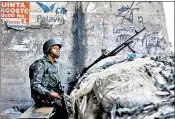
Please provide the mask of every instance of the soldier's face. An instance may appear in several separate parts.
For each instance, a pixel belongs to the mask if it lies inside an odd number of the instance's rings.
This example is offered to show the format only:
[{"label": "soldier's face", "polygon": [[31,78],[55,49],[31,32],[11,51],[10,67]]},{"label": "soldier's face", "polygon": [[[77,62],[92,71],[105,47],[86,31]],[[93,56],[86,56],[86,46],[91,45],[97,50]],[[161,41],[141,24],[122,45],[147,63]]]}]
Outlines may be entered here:
[{"label": "soldier's face", "polygon": [[57,45],[53,45],[51,49],[51,52],[55,55],[59,57],[60,53],[60,47]]}]

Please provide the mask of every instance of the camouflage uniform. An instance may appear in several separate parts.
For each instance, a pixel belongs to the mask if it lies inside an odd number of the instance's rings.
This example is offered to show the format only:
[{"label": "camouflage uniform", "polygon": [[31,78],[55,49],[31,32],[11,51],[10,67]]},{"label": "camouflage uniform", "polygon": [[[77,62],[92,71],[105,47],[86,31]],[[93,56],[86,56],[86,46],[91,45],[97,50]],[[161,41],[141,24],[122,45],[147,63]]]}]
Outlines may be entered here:
[{"label": "camouflage uniform", "polygon": [[32,98],[34,99],[36,106],[56,106],[57,110],[56,112],[58,112],[59,109],[62,116],[65,111],[66,111],[64,107],[63,108],[62,100],[60,99],[55,99],[49,96],[50,93],[53,92],[57,92],[60,94],[61,89],[60,80],[58,73],[58,69],[56,61],[55,61],[52,63],[45,54],[44,57],[41,59],[37,60],[30,66],[29,70],[29,74],[31,86],[31,90]]},{"label": "camouflage uniform", "polygon": [[[60,87],[59,88],[60,79],[58,73],[58,69],[56,65],[56,62],[53,62],[53,63],[48,59],[46,55],[41,59],[37,60],[30,66],[29,70],[29,74],[31,86],[31,93],[34,100],[37,105],[41,105],[39,104],[42,103],[42,105],[46,105],[48,106],[53,105],[48,103],[51,102],[53,103],[54,99],[50,99],[52,98],[48,95],[52,92],[58,92]],[[46,101],[49,99],[49,102]]]}]

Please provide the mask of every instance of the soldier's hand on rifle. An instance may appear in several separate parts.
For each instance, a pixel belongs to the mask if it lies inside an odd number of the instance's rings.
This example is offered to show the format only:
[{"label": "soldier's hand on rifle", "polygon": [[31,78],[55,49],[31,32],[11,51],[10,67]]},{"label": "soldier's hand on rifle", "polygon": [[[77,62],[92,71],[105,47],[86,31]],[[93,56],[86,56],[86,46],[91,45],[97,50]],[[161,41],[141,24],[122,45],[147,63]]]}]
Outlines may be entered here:
[{"label": "soldier's hand on rifle", "polygon": [[50,96],[54,98],[58,98],[57,99],[61,98],[60,94],[55,92],[52,92],[51,94],[50,92]]}]

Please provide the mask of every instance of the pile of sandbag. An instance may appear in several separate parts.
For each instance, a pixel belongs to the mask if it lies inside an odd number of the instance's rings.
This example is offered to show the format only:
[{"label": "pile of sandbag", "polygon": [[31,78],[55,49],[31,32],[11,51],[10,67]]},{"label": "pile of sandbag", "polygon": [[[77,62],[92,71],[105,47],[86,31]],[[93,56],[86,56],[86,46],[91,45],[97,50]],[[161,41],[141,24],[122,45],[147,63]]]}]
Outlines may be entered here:
[{"label": "pile of sandbag", "polygon": [[99,62],[91,68],[80,78],[76,90],[75,88],[71,94],[74,101],[74,111],[76,118],[89,119],[96,119],[100,118],[105,119],[109,118],[114,119],[122,119],[129,118],[133,119],[154,118],[173,118],[174,110],[172,106],[174,103],[174,57],[144,57],[146,58],[137,57],[133,60],[124,55],[122,56],[117,56],[109,57]]}]

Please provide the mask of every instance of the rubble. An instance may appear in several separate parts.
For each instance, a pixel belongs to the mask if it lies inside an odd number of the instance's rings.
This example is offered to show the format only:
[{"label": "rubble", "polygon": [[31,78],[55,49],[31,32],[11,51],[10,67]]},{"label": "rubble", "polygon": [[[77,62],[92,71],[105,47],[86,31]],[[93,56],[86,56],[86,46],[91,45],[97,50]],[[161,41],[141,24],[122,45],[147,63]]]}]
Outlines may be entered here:
[{"label": "rubble", "polygon": [[7,109],[1,112],[1,119],[18,119],[18,117],[22,114],[19,109],[18,107],[13,107],[9,109]]},{"label": "rubble", "polygon": [[74,106],[74,116],[78,119],[141,119],[161,119],[170,118],[170,119],[174,117],[174,89],[175,91],[174,82],[175,77],[174,70],[174,64],[175,60],[174,56],[164,56],[146,57],[142,57],[137,54],[137,57],[134,58],[128,57],[130,55],[118,55],[106,58],[102,60],[89,69],[82,77],[80,77],[75,89],[71,92],[71,96],[73,100]]}]

